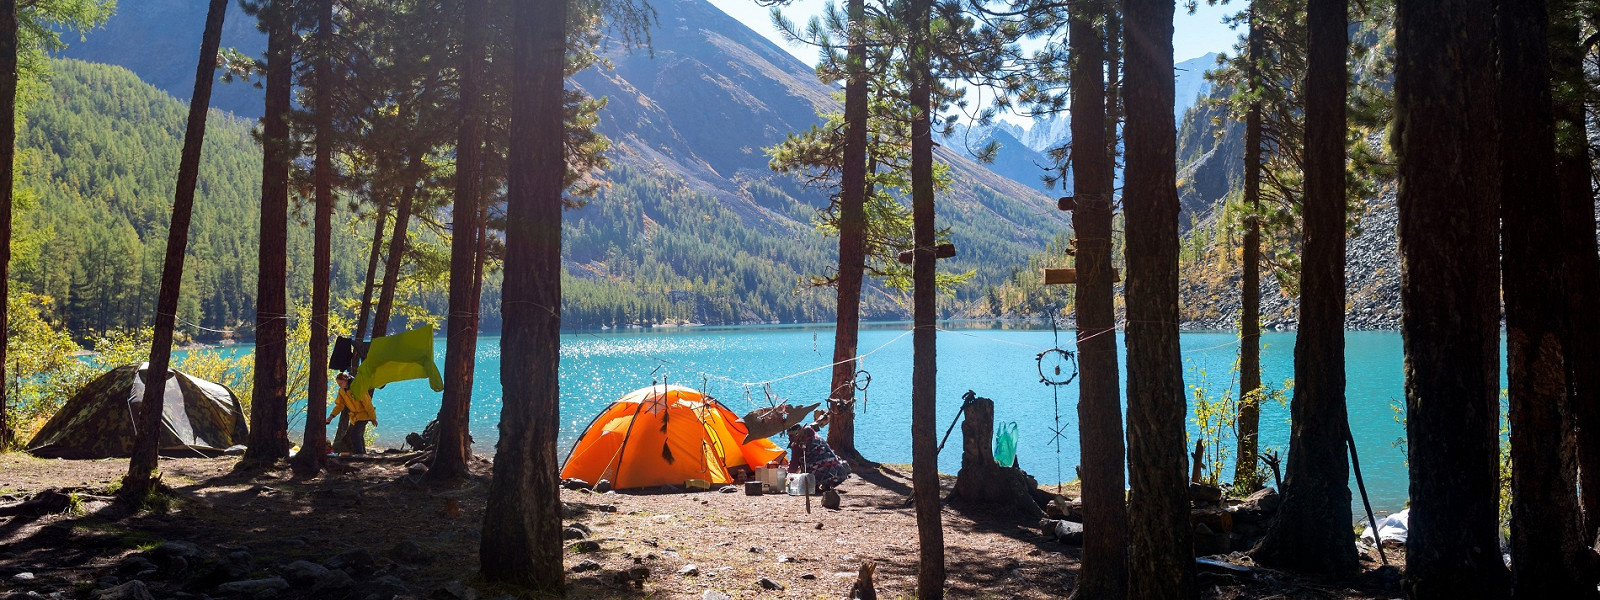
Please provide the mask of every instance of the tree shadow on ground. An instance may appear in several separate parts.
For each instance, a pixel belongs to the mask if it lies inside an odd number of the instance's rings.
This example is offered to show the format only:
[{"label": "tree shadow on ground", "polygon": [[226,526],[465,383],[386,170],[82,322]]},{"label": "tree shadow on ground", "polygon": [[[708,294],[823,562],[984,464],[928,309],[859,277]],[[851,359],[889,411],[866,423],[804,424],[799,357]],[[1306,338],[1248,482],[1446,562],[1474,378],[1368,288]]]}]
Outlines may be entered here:
[{"label": "tree shadow on ground", "polygon": [[865,469],[851,473],[864,481],[892,493],[909,497],[912,491],[911,486],[904,483],[909,477],[886,465],[880,464],[877,468]]}]

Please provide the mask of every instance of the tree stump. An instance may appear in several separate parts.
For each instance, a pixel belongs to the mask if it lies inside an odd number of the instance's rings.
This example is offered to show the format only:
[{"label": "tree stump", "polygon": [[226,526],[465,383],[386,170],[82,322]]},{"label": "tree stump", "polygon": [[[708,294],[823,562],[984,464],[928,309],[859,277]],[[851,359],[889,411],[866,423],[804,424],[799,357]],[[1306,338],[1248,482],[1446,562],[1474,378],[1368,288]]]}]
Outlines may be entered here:
[{"label": "tree stump", "polygon": [[1033,498],[1032,490],[1037,488],[1037,481],[1020,469],[997,464],[993,455],[994,427],[994,404],[991,399],[971,397],[970,393],[965,406],[965,419],[961,425],[963,445],[962,465],[949,500],[969,506],[985,506],[1023,511],[1021,515],[1036,519],[1043,516],[1043,511]]}]

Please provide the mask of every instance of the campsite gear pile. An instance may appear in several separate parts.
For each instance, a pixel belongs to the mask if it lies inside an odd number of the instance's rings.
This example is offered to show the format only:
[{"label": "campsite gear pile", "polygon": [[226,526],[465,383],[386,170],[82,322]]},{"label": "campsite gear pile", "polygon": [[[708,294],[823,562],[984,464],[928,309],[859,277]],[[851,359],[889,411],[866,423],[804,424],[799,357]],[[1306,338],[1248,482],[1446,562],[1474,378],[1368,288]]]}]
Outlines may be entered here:
[{"label": "campsite gear pile", "polygon": [[[655,385],[628,393],[603,410],[582,434],[567,457],[560,477],[591,482],[606,480],[617,490],[662,486],[685,486],[692,478],[720,486],[734,483],[736,473],[753,472],[753,466],[765,465],[783,455],[783,451],[764,437],[750,437],[751,432],[730,409],[698,390],[676,385]],[[802,417],[809,411],[796,411]]]},{"label": "campsite gear pile", "polygon": [[[89,459],[130,456],[134,445],[136,416],[141,411],[148,374],[146,364],[119,367],[95,379],[81,389],[40,429],[27,446],[31,454],[46,458]],[[163,429],[159,442],[160,453],[171,456],[217,456],[234,446],[245,443],[248,437],[247,421],[238,398],[227,387],[170,369],[164,382],[161,424]]]},{"label": "campsite gear pile", "polygon": [[774,493],[784,488],[784,483],[787,473],[787,469],[774,463],[770,463],[765,467],[756,467],[753,480],[761,485],[761,490],[765,493]]}]

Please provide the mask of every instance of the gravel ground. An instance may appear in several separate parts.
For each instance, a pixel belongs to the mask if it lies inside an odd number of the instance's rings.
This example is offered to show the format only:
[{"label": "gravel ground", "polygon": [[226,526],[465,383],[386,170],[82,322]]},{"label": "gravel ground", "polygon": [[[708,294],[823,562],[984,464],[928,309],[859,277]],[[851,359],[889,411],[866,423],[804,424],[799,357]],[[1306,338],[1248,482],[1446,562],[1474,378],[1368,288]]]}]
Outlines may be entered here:
[{"label": "gravel ground", "polygon": [[[458,489],[436,489],[417,485],[403,453],[348,461],[335,471],[310,480],[295,480],[286,468],[235,474],[233,458],[163,460],[164,482],[174,490],[167,510],[130,510],[108,501],[109,487],[127,468],[124,460],[84,461],[45,460],[14,453],[0,455],[0,506],[15,503],[49,488],[79,495],[68,511],[34,517],[0,517],[0,598],[88,598],[138,579],[157,598],[244,597],[311,598],[471,597],[494,598],[517,592],[476,580],[478,542],[490,464],[475,460],[472,480]],[[829,510],[799,497],[710,492],[629,494],[563,490],[571,524],[587,527],[588,552],[574,543],[567,552],[568,598],[703,598],[709,590],[734,598],[840,598],[846,595],[862,562],[875,561],[880,598],[910,598],[914,591],[918,549],[914,510],[905,504],[910,490],[908,468],[885,466],[843,484],[841,510]],[[1078,567],[1078,549],[1046,538],[1024,517],[1012,514],[968,513],[946,507],[943,514],[949,596],[959,598],[1054,598],[1069,595]],[[1273,574],[1248,582],[1234,577],[1204,576],[1205,598],[1344,598],[1399,597],[1398,592],[1384,592],[1387,572],[1371,571],[1355,582],[1320,582]],[[273,580],[279,576],[293,585],[270,592],[222,593],[225,585]],[[314,583],[299,560],[329,566]],[[170,555],[190,556],[184,568],[171,567]],[[624,575],[649,570],[640,586]],[[146,558],[156,566],[136,572]]]}]

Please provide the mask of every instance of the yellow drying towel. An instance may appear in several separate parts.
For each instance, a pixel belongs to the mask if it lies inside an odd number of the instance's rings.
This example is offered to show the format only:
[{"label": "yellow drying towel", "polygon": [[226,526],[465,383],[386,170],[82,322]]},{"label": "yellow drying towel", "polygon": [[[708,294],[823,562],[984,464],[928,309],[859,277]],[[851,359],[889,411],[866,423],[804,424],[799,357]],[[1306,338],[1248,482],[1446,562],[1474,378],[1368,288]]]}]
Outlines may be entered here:
[{"label": "yellow drying towel", "polygon": [[350,386],[353,395],[397,381],[427,378],[433,391],[443,391],[444,387],[441,374],[434,362],[433,355],[434,342],[432,326],[425,326],[417,329],[393,335],[375,338],[371,342],[366,357],[361,363]]}]

